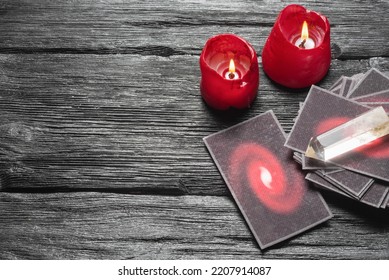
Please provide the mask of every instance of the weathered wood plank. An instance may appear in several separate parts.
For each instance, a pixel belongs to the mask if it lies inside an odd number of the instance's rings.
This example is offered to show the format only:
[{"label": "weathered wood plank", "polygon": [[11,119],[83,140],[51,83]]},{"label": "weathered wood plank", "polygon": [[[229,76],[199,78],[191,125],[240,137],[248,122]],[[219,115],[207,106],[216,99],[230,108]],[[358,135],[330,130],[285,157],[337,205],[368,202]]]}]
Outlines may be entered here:
[{"label": "weathered wood plank", "polygon": [[[209,110],[200,99],[198,56],[207,38],[217,33],[230,32],[240,35],[250,41],[259,54],[279,11],[291,1],[264,0],[260,1],[205,1],[199,0],[133,1],[113,0],[93,1],[3,0],[0,5],[0,190],[13,192],[0,194],[0,259],[72,259],[101,258],[118,259],[239,258],[388,259],[388,211],[374,209],[327,193],[328,203],[336,216],[328,223],[261,253],[200,139],[205,136],[273,108],[286,130],[290,129],[300,101],[304,100],[307,90],[292,93],[271,83],[261,71],[260,94],[250,110],[222,113]],[[389,72],[388,1],[307,1],[298,2],[326,15],[331,23],[334,60],[329,73],[320,85],[326,88],[342,75],[350,75],[365,71],[373,66]],[[98,191],[104,192],[57,192],[65,190]]]},{"label": "weathered wood plank", "polygon": [[41,194],[31,193],[0,193],[0,259],[184,259],[251,259],[272,258],[295,259],[389,259],[388,237],[389,223],[388,225],[389,212],[365,207],[355,202],[344,200],[329,199],[335,217],[325,224],[267,250],[261,252],[233,201],[225,197],[195,196],[151,196],[122,194],[86,193],[70,193]]},{"label": "weathered wood plank", "polygon": [[[0,55],[0,188],[4,190],[27,188],[127,189],[133,192],[212,194],[223,195],[227,194],[225,186],[202,142],[203,137],[268,110],[273,109],[284,127],[289,130],[298,111],[299,103],[305,99],[307,89],[295,94],[277,87],[261,72],[260,88],[258,97],[250,110],[220,113],[208,109],[201,99],[199,92],[199,82],[200,76],[197,56],[175,56],[168,58],[155,56],[121,55],[20,54]],[[334,60],[328,75],[320,85],[326,88],[342,75],[351,75],[368,70],[371,65],[389,71],[389,58],[374,58],[369,60],[348,61]]]},{"label": "weathered wood plank", "polygon": [[[98,1],[92,2],[84,0],[74,1],[56,1],[38,0],[24,1],[7,0],[0,3],[0,52],[11,53],[57,52],[62,53],[119,53],[169,56],[176,54],[199,54],[206,40],[215,34],[229,32],[242,36],[252,43],[259,54],[280,10],[288,4],[296,2],[269,0],[257,1],[235,0],[215,1],[170,0],[162,1]],[[298,2],[310,9],[318,11],[327,16],[332,26],[332,42],[337,50],[335,55],[340,58],[363,58],[383,56],[389,56],[389,20],[387,16],[389,4],[386,0],[374,1],[320,1],[309,0]]]}]

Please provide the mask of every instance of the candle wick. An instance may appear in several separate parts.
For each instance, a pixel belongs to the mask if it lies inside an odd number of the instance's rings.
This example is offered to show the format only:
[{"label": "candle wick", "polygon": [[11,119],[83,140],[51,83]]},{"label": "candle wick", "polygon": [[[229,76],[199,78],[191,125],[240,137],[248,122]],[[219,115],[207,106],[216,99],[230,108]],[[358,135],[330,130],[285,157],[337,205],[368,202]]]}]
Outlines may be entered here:
[{"label": "candle wick", "polygon": [[234,79],[235,75],[233,72],[230,72],[228,75],[229,79]]},{"label": "candle wick", "polygon": [[299,45],[300,48],[304,48],[305,50],[305,47],[306,39],[303,39],[301,43]]}]

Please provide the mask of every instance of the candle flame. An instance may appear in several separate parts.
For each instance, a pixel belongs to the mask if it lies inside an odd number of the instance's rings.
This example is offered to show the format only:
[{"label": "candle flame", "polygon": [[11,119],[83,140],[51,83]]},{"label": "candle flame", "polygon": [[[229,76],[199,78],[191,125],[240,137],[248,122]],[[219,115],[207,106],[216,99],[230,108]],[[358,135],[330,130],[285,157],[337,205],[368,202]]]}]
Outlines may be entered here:
[{"label": "candle flame", "polygon": [[235,64],[233,59],[231,59],[229,65],[229,72],[231,73],[235,73]]},{"label": "candle flame", "polygon": [[301,39],[304,40],[308,39],[309,38],[308,25],[306,21],[303,22],[303,23],[301,35]]}]

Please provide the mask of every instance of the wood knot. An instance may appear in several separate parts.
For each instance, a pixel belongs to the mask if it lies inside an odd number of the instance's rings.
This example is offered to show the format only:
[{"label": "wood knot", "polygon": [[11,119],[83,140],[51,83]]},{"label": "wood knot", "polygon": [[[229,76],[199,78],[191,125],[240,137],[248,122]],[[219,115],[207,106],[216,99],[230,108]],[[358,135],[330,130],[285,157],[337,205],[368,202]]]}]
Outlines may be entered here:
[{"label": "wood knot", "polygon": [[29,142],[32,140],[33,136],[33,132],[31,128],[23,124],[19,123],[11,123],[9,126],[8,133],[12,138],[16,138],[24,141]]}]

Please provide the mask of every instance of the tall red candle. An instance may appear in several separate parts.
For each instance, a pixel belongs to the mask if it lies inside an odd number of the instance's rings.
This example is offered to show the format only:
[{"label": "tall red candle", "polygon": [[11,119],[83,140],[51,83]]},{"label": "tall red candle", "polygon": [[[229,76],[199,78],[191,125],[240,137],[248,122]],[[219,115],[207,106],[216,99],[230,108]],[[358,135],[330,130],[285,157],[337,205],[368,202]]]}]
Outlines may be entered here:
[{"label": "tall red candle", "polygon": [[[331,60],[330,33],[330,26],[327,18],[316,12],[308,10],[300,5],[293,4],[284,8],[279,15],[269,36],[264,46],[262,53],[262,58],[263,68],[266,74],[274,81],[284,86],[291,88],[304,88],[316,83],[322,79],[326,74],[329,68]],[[307,25],[308,34],[303,35],[302,28],[305,21]]]},{"label": "tall red candle", "polygon": [[259,72],[257,56],[255,51],[251,45],[243,39],[233,34],[222,34],[210,38],[206,43],[200,56],[200,61],[201,79],[200,86],[202,97],[208,105],[216,109],[224,110],[232,107],[240,109],[249,107],[257,94],[259,83]]}]

